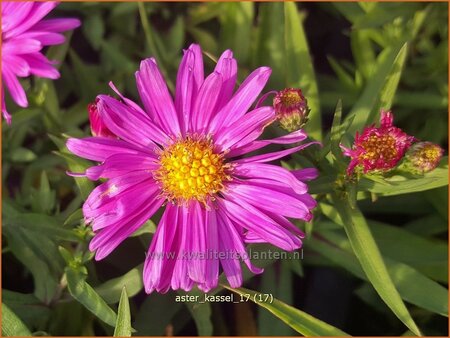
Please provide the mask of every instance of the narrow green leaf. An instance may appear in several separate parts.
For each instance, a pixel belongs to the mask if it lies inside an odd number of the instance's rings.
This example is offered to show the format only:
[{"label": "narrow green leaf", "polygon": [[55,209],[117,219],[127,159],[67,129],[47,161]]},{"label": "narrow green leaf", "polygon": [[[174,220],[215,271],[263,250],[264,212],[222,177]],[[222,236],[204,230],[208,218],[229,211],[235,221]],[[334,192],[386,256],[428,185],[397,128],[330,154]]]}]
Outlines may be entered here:
[{"label": "narrow green leaf", "polygon": [[[381,93],[382,89],[386,87],[388,83],[395,80],[401,71],[402,66],[405,59],[406,48],[406,44],[402,44],[394,47],[389,47],[389,52],[384,59],[382,63],[378,65],[376,72],[372,76],[370,80],[367,84],[363,92],[358,100],[355,104],[346,119],[354,118],[353,122],[349,130],[349,135],[354,135],[356,131],[361,130],[366,125],[373,122],[374,117],[379,113],[374,109],[377,102],[378,93]],[[389,96],[390,98],[394,93],[390,91]]]},{"label": "narrow green leaf", "polygon": [[250,2],[223,2],[221,5],[222,10],[219,19],[221,23],[221,45],[232,49],[240,63],[246,64],[248,59],[251,45],[248,41],[251,41],[252,26],[254,18],[254,3]]},{"label": "narrow green leaf", "polygon": [[[213,332],[213,327],[211,319],[211,315],[212,313],[211,309],[211,305],[208,301],[202,304],[198,303],[185,303],[194,319],[198,332],[198,336],[212,336]],[[201,298],[204,294],[203,292],[197,289],[190,290],[192,291],[186,293],[181,291],[178,293],[181,295],[187,294],[193,296],[197,296]]]},{"label": "narrow green leaf", "polygon": [[147,16],[147,13],[145,7],[145,3],[141,2],[138,2],[138,8],[141,21],[148,47],[151,53],[156,59],[159,67],[162,73],[165,77],[167,85],[171,91],[174,89],[174,85],[170,79],[167,75],[165,60],[163,57],[164,52],[165,51],[161,50],[162,45],[158,45],[157,40]]},{"label": "narrow green leaf", "polygon": [[347,193],[345,198],[341,196],[333,195],[333,200],[337,210],[338,210],[343,221],[346,232],[352,246],[353,250],[368,278],[380,296],[402,322],[412,331],[417,335],[421,335],[420,331],[416,324],[409,313],[398,292],[389,274],[380,252],[363,215],[356,207],[352,208],[352,203],[349,198],[354,187],[349,185],[350,192]]},{"label": "narrow green leaf", "polygon": [[67,283],[70,294],[88,310],[101,320],[113,327],[116,325],[117,315],[85,280],[85,276],[70,267],[66,268]]},{"label": "narrow green leaf", "polygon": [[29,294],[25,294],[4,289],[2,289],[2,300],[9,308],[11,310],[16,313],[26,326],[32,328],[39,327],[43,327],[48,319],[51,313],[50,308],[44,304],[34,295],[30,293]]},{"label": "narrow green leaf", "polygon": [[389,178],[373,177],[367,176],[362,178],[358,183],[358,191],[367,191],[378,194],[382,196],[391,196],[395,195],[406,194],[439,188],[448,185],[448,168],[445,159],[443,161],[444,164],[432,171],[423,175],[423,177],[417,178],[411,178],[403,176],[394,176]]},{"label": "narrow green leaf", "polygon": [[268,83],[268,87],[281,89],[286,85],[285,72],[286,64],[284,48],[285,43],[282,38],[284,35],[284,11],[283,4],[279,2],[267,2],[259,6],[258,25],[256,28],[256,39],[253,57],[253,66],[258,67],[262,65],[268,66],[272,68],[272,74]]},{"label": "narrow green leaf", "polygon": [[234,289],[226,285],[222,285],[223,287],[240,295],[254,302],[258,305],[266,309],[278,318],[284,322],[296,331],[305,336],[348,336],[348,334],[314,317],[304,312],[282,302],[276,299],[270,299],[270,297],[266,300],[266,295],[258,292],[243,288]]},{"label": "narrow green leaf", "polygon": [[[407,301],[418,306],[433,312],[444,316],[448,316],[447,291],[444,287],[427,277],[410,266],[385,256],[385,262],[390,275],[402,298]],[[326,231],[320,233],[327,241],[319,240],[315,238],[311,238],[307,244],[310,248],[331,261],[347,270],[359,278],[369,281],[351,248],[349,241],[343,236],[338,234],[334,231]]]},{"label": "narrow green leaf", "polygon": [[[263,294],[271,294],[276,298],[288,303],[292,303],[293,293],[292,277],[291,270],[289,269],[286,261],[282,261],[277,264],[274,264],[264,269],[264,274],[261,276],[262,278],[261,284],[258,290]],[[258,334],[262,336],[291,336],[296,333],[282,321],[273,321],[270,313],[260,306],[258,309]],[[292,260],[298,262],[298,260]]]},{"label": "narrow green leaf", "polygon": [[2,336],[31,336],[31,332],[29,330],[25,325],[13,311],[6,305],[2,302]]},{"label": "narrow green leaf", "polygon": [[56,247],[55,243],[45,236],[37,233],[32,233],[20,226],[15,226],[8,217],[3,220],[3,233],[6,237],[8,241],[9,247],[14,255],[20,262],[26,266],[33,276],[35,289],[34,293],[44,304],[49,304],[55,295],[57,288],[57,281],[58,277],[61,272],[63,263]]},{"label": "narrow green leaf", "polygon": [[408,44],[405,43],[398,54],[395,60],[391,71],[385,81],[385,83],[381,92],[379,102],[377,106],[373,111],[372,115],[370,115],[367,122],[373,122],[381,109],[388,110],[391,108],[394,98],[400,79],[406,59],[407,55],[408,48]]},{"label": "narrow green leaf", "polygon": [[142,272],[143,264],[139,265],[120,277],[111,279],[107,281],[99,286],[95,288],[95,291],[104,299],[106,303],[111,304],[118,302],[122,291],[125,286],[128,291],[129,296],[131,297],[135,295],[142,290],[143,286],[142,276]]},{"label": "narrow green leaf", "polygon": [[125,337],[131,337],[131,317],[128,296],[126,291],[126,287],[123,287],[121,295],[119,304],[116,324],[114,332],[114,336]]},{"label": "narrow green leaf", "polygon": [[285,22],[285,50],[286,56],[284,61],[286,64],[286,72],[287,86],[301,88],[308,101],[308,105],[311,110],[309,117],[309,121],[305,128],[310,136],[318,140],[322,139],[321,122],[321,116],[318,89],[312,61],[309,50],[308,44],[301,20],[294,2],[284,2]]}]

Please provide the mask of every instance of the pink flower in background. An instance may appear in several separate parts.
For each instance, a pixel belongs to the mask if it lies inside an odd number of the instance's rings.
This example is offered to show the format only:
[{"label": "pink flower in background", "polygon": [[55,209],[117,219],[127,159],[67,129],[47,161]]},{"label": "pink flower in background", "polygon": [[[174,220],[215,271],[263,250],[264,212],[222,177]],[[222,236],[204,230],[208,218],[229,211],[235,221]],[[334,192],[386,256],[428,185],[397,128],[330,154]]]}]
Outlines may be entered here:
[{"label": "pink flower in background", "polygon": [[272,70],[266,67],[258,68],[250,74],[234,93],[238,66],[229,49],[222,54],[213,72],[204,78],[201,48],[197,45],[192,45],[185,51],[177,76],[175,101],[174,102],[154,58],[143,60],[140,69],[136,74],[137,85],[144,109],[118,93],[120,100],[104,95],[98,96],[97,109],[102,121],[118,139],[104,137],[72,138],[67,141],[67,148],[78,156],[102,163],[86,170],[85,174],[90,180],[108,179],[94,189],[83,206],[85,220],[92,225],[95,235],[90,244],[90,249],[96,252],[96,260],[102,259],[112,252],[118,245],[138,229],[161,207],[165,209],[151,243],[144,266],[144,282],[146,292],[167,292],[170,288],[188,290],[196,285],[205,292],[217,286],[220,264],[232,288],[238,287],[243,283],[240,260],[255,274],[263,270],[253,266],[246,253],[245,243],[270,243],[282,249],[291,251],[301,247],[304,235],[288,218],[310,221],[316,202],[307,192],[308,188],[304,182],[318,176],[315,168],[291,170],[269,163],[305,148],[312,143],[298,145],[290,149],[246,157],[242,156],[271,144],[290,144],[305,141],[306,133],[299,131],[270,140],[257,140],[266,126],[277,119],[273,107],[265,106],[250,110],[251,106],[266,84]]},{"label": "pink flower in background", "polygon": [[[2,57],[2,81],[8,90],[13,100],[21,107],[28,107],[28,101],[24,90],[17,77],[26,77],[33,75],[46,78],[55,79],[59,77],[59,73],[53,66],[54,62],[47,59],[40,51],[46,46],[61,44],[65,39],[61,32],[76,28],[80,25],[80,21],[76,19],[51,19],[43,20],[43,18],[57,6],[58,2],[2,2]],[[2,113],[7,122],[11,123],[11,117],[5,106],[4,92],[2,89]]]},{"label": "pink flower in background", "polygon": [[357,131],[354,142],[352,149],[346,148],[341,146],[344,151],[344,155],[351,157],[350,163],[347,169],[347,174],[352,175],[355,169],[362,169],[364,173],[375,171],[387,171],[395,167],[403,157],[405,153],[414,141],[414,137],[408,135],[398,128],[393,125],[393,114],[389,111],[381,111],[380,126],[376,127],[373,125],[365,128],[360,136]]}]

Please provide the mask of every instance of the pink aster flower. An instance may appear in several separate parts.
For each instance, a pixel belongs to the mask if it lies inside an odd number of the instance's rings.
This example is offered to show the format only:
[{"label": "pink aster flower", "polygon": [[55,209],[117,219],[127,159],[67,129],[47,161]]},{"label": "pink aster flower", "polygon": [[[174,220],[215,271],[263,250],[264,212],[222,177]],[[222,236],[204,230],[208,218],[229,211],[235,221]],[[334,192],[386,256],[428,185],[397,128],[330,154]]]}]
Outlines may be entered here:
[{"label": "pink aster flower", "polygon": [[393,114],[389,111],[381,111],[380,126],[376,127],[373,125],[365,128],[360,136],[358,132],[356,132],[354,143],[351,149],[340,146],[344,150],[343,154],[352,158],[347,169],[347,174],[351,175],[355,169],[362,169],[363,173],[378,171],[385,172],[395,167],[403,157],[405,153],[415,139],[393,125]]},{"label": "pink aster flower", "polygon": [[67,140],[67,148],[78,156],[102,163],[87,169],[85,174],[90,180],[108,179],[94,189],[83,206],[85,220],[92,225],[95,235],[90,244],[90,250],[96,251],[96,260],[103,259],[153,215],[161,206],[165,209],[146,255],[143,277],[146,292],[167,292],[170,288],[189,290],[195,285],[205,292],[217,286],[220,265],[232,287],[240,287],[242,281],[241,259],[254,274],[263,271],[252,265],[246,252],[245,243],[270,243],[282,249],[291,251],[301,247],[304,235],[288,218],[310,221],[316,202],[307,192],[308,188],[304,182],[317,176],[316,170],[312,168],[291,171],[270,162],[303,149],[310,144],[298,145],[289,149],[246,157],[242,156],[271,144],[292,144],[305,140],[305,133],[300,131],[270,140],[257,140],[266,126],[276,119],[273,107],[265,106],[251,110],[251,106],[266,84],[271,72],[266,66],[252,72],[236,91],[237,64],[230,50],[224,51],[213,72],[204,78],[201,48],[197,45],[192,45],[185,51],[177,76],[175,101],[171,96],[155,60],[151,58],[143,61],[136,75],[137,86],[144,109],[118,93],[120,100],[104,95],[98,96],[98,111],[107,128],[119,138],[93,137]]},{"label": "pink aster flower", "polygon": [[[61,44],[66,39],[60,33],[80,26],[80,22],[76,19],[53,19],[41,20],[57,6],[58,2],[33,2],[23,1],[21,2],[2,2],[1,10],[2,20],[2,57],[2,80],[14,101],[20,106],[24,108],[28,106],[28,101],[24,90],[17,77],[26,77],[33,75],[46,78],[55,79],[59,77],[59,73],[53,66],[54,62],[47,59],[40,51],[46,46]],[[11,117],[6,108],[4,98],[4,92],[2,88],[2,113],[7,122],[11,123]]]}]

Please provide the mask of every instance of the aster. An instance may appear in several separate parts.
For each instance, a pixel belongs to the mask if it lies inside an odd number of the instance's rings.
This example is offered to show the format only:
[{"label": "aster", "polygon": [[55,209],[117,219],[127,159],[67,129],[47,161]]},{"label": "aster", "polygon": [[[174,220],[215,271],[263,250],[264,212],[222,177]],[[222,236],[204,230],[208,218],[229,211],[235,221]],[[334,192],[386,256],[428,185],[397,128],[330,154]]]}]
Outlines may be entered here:
[{"label": "aster", "polygon": [[108,180],[94,189],[83,206],[85,221],[91,224],[95,235],[90,244],[90,250],[96,251],[96,260],[103,259],[140,227],[162,206],[164,211],[151,242],[144,265],[143,278],[146,292],[166,292],[170,289],[191,290],[195,285],[206,292],[217,286],[221,266],[231,287],[238,287],[243,283],[240,257],[252,273],[259,273],[263,270],[252,265],[246,253],[246,243],[270,243],[282,249],[290,251],[300,248],[304,235],[290,219],[309,221],[316,203],[309,193],[305,181],[317,177],[317,171],[313,168],[290,170],[269,163],[307,147],[310,143],[297,145],[289,149],[246,157],[242,156],[271,144],[290,144],[302,142],[308,136],[301,130],[270,140],[257,140],[266,126],[276,120],[276,113],[271,105],[250,109],[267,82],[271,72],[270,68],[262,67],[252,72],[234,93],[238,66],[231,50],[224,51],[211,75],[204,77],[202,53],[199,46],[194,44],[185,51],[177,75],[175,98],[174,102],[154,58],[143,60],[136,74],[137,87],[144,108],[123,96],[112,86],[119,96],[119,100],[106,95],[98,95],[96,107],[102,121],[115,138],[97,136],[80,139],[71,138],[67,142],[68,149],[76,155],[101,163],[86,170],[85,176],[92,180],[104,179]]},{"label": "aster", "polygon": [[396,167],[404,155],[415,139],[413,136],[409,136],[399,128],[393,125],[394,116],[391,111],[381,111],[380,123],[379,127],[372,125],[365,128],[361,134],[356,133],[354,142],[352,147],[348,148],[341,146],[345,155],[351,158],[347,171],[347,175],[352,175],[355,170],[361,171],[365,174],[372,172],[386,172]]},{"label": "aster", "polygon": [[[16,104],[26,109],[28,102],[24,89],[17,78],[33,75],[40,77],[54,79],[59,78],[59,72],[54,67],[54,62],[47,59],[41,52],[45,46],[62,44],[66,38],[60,33],[80,26],[80,21],[76,19],[61,18],[57,19],[42,19],[57,6],[59,2],[36,2],[24,1],[22,2],[2,2],[1,10],[2,20],[2,80]],[[3,88],[2,91],[2,113],[8,124],[11,123],[11,117],[6,108]]]}]

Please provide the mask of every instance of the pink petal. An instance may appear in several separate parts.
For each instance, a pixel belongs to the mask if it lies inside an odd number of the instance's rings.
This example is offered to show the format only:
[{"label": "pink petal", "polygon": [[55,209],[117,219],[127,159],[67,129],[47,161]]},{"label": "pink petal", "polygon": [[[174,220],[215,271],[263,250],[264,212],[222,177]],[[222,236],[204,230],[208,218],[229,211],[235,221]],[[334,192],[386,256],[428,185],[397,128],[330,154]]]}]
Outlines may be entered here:
[{"label": "pink petal", "polygon": [[232,149],[228,155],[228,157],[233,157],[242,155],[262,148],[270,144],[290,144],[300,142],[306,139],[307,137],[306,133],[302,130],[298,130],[289,134],[269,140],[258,140],[244,146],[237,148]]},{"label": "pink petal", "polygon": [[[57,33],[41,31],[31,31],[20,35],[23,38],[30,38],[38,40],[42,46],[56,45],[61,44],[65,42],[65,38],[64,35]],[[38,51],[41,49],[37,50]]]},{"label": "pink petal", "polygon": [[22,37],[20,38],[10,39],[2,44],[2,55],[9,54],[13,54],[17,55],[22,54],[32,53],[40,51],[42,47],[41,43],[38,40],[30,38]]},{"label": "pink petal", "polygon": [[150,197],[145,204],[148,206],[142,209],[133,217],[129,219],[122,219],[120,223],[119,222],[101,230],[91,241],[89,247],[91,251],[96,251],[95,259],[100,260],[104,258],[112,252],[116,247],[137,230],[159,209],[163,202],[163,199],[156,198],[156,196]]},{"label": "pink petal", "polygon": [[105,161],[109,157],[116,154],[123,154],[127,153],[132,154],[139,154],[149,156],[155,156],[151,150],[133,145],[122,140],[118,140],[109,138],[95,137],[88,137],[83,139],[69,138],[66,143],[67,148],[76,155],[91,160],[101,162]]},{"label": "pink petal", "polygon": [[307,181],[316,179],[319,175],[319,171],[315,168],[305,168],[303,169],[291,170],[291,173],[298,179],[302,181]]},{"label": "pink petal", "polygon": [[233,169],[233,175],[238,176],[249,178],[263,178],[275,181],[289,184],[296,193],[300,194],[304,194],[307,192],[308,188],[306,184],[300,181],[288,170],[282,167],[277,166],[268,164],[254,163],[244,163],[237,166]]},{"label": "pink petal", "polygon": [[189,244],[189,252],[191,256],[188,261],[188,275],[195,283],[204,283],[206,279],[206,260],[200,255],[205,255],[207,251],[206,235],[207,219],[205,212],[197,201],[193,201],[189,206],[188,223],[190,226],[190,231],[189,235],[190,239]]},{"label": "pink petal", "polygon": [[178,207],[168,204],[164,213],[153,237],[146,257],[143,273],[144,284],[146,293],[150,293],[155,290],[164,293],[170,288],[170,283],[175,265],[177,261],[176,257],[168,257],[172,254],[176,254],[174,250],[178,245],[179,240],[180,222],[178,215]]},{"label": "pink petal", "polygon": [[[179,67],[177,75],[176,87],[175,104],[176,110],[180,119],[180,126],[184,134],[189,131],[190,117],[192,108],[198,93],[198,91],[203,82],[203,64],[201,52],[199,53],[195,51],[199,49],[199,45],[192,45],[185,52]],[[201,74],[198,74],[199,66],[201,64]]]},{"label": "pink petal", "polygon": [[[306,205],[293,196],[265,187],[260,186],[248,185],[243,182],[238,184],[231,184],[227,185],[227,192],[224,197],[230,196],[234,199],[244,200],[255,207],[272,213],[276,213],[288,217],[300,219],[308,221],[312,219],[312,214]],[[281,209],[280,207],[280,202],[284,203]]]},{"label": "pink petal", "polygon": [[241,199],[235,199],[231,201],[227,199],[223,199],[219,205],[229,218],[234,222],[249,230],[253,231],[267,242],[285,250],[291,251],[300,247],[301,247],[301,240],[290,232],[281,226],[269,217],[257,209]]},{"label": "pink petal", "polygon": [[24,2],[2,2],[2,31],[4,32],[3,41],[11,35],[7,33],[19,25],[26,18],[33,7],[34,2],[22,1]]},{"label": "pink petal", "polygon": [[222,76],[218,73],[214,72],[207,77],[203,83],[200,89],[193,108],[191,118],[190,117],[191,126],[190,130],[195,133],[204,133],[205,129],[216,110],[215,109],[218,101],[221,95],[222,81]]},{"label": "pink petal", "polygon": [[61,18],[57,19],[49,19],[41,21],[34,26],[33,29],[37,31],[59,32],[63,32],[69,30],[71,30],[80,26],[81,24],[80,20],[71,18]]},{"label": "pink petal", "polygon": [[55,79],[59,78],[60,75],[57,69],[54,68],[52,64],[45,56],[40,53],[29,54],[23,55],[24,60],[29,64],[31,73],[37,76],[46,78]]},{"label": "pink petal", "polygon": [[30,75],[30,68],[28,64],[21,56],[15,55],[8,55],[4,54],[3,56],[2,54],[2,67],[13,71],[16,76],[22,77],[26,77]]},{"label": "pink petal", "polygon": [[159,165],[156,158],[143,154],[116,154],[107,158],[103,164],[97,166],[91,167],[86,170],[86,177],[91,180],[97,180],[100,178],[113,178],[134,171],[142,171],[148,173],[149,177],[151,177],[151,172],[158,169]]},{"label": "pink petal", "polygon": [[11,123],[11,116],[8,112],[6,108],[5,99],[5,94],[3,88],[2,89],[1,102],[2,114],[6,121],[9,126]]},{"label": "pink petal", "polygon": [[220,57],[214,70],[222,75],[223,83],[219,99],[217,103],[217,108],[218,110],[225,106],[231,98],[233,93],[236,82],[237,76],[237,61],[233,58],[233,54],[231,50],[226,50]]},{"label": "pink petal", "polygon": [[6,32],[4,38],[9,38],[13,36],[16,36],[26,31],[41,20],[44,17],[58,5],[58,3],[49,1],[47,2],[41,2],[39,3],[33,2],[34,6],[32,10],[29,11],[27,17],[21,21],[18,25],[11,29]]},{"label": "pink petal", "polygon": [[225,150],[242,146],[253,141],[260,136],[266,126],[275,120],[275,113],[272,107],[261,107],[246,114],[235,122],[233,125],[223,128],[213,136],[217,145],[223,150]]},{"label": "pink petal", "polygon": [[237,160],[232,163],[246,163],[250,162],[255,163],[261,163],[273,161],[294,153],[299,151],[309,146],[315,144],[317,144],[322,145],[320,144],[322,143],[314,141],[316,142],[311,142],[288,149],[280,151],[249,157]]},{"label": "pink petal", "polygon": [[139,93],[147,111],[157,116],[162,128],[172,136],[178,137],[181,133],[180,125],[173,101],[163,77],[155,61],[152,57],[141,62],[140,70],[135,74],[139,78],[138,87]]},{"label": "pink petal", "polygon": [[3,80],[11,96],[15,103],[24,108],[28,106],[28,103],[25,92],[23,88],[17,78],[9,68],[3,66],[2,73]]},{"label": "pink petal", "polygon": [[271,72],[271,69],[267,67],[261,67],[252,72],[241,85],[236,93],[226,105],[220,110],[212,121],[209,127],[209,131],[213,133],[219,130],[223,126],[229,126],[242,117],[248,110],[262,90],[267,82]]},{"label": "pink petal", "polygon": [[157,127],[148,117],[143,115],[115,99],[105,95],[99,95],[97,106],[99,114],[110,131],[124,140],[138,146],[156,148],[155,142],[163,145],[167,143],[167,137],[164,132]]}]

